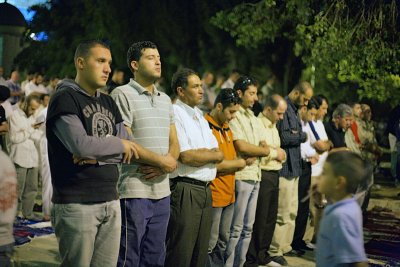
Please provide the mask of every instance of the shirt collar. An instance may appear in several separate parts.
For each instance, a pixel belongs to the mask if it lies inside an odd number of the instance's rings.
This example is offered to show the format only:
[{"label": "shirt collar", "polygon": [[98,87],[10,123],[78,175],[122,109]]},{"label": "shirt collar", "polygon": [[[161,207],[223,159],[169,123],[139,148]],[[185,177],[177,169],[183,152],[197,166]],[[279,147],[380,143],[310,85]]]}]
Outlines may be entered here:
[{"label": "shirt collar", "polygon": [[331,128],[335,131],[341,133],[345,132],[344,129],[340,128],[336,128],[336,126],[334,122],[333,121],[329,122],[331,123]]},{"label": "shirt collar", "polygon": [[211,115],[207,113],[207,114],[204,115],[204,116],[208,122],[209,122],[215,126],[221,129],[225,129],[229,128],[229,123],[225,122],[224,124],[223,122],[223,125],[218,124]]},{"label": "shirt collar", "polygon": [[250,108],[246,108],[246,109],[242,106],[240,104],[239,113],[240,113],[248,117],[254,116],[254,114],[252,110]]},{"label": "shirt collar", "polygon": [[293,109],[296,114],[297,114],[298,108],[296,106],[287,95],[285,98],[289,106]]},{"label": "shirt collar", "polygon": [[[151,94],[148,90],[143,87],[133,79],[131,77],[129,84],[132,87],[136,90],[137,90],[139,94],[142,94],[151,95]],[[153,95],[155,95],[159,96],[160,94],[160,93],[157,89],[155,85],[153,83]]]},{"label": "shirt collar", "polygon": [[179,99],[178,98],[175,104],[183,108],[189,115],[191,117],[198,119],[203,116],[203,115],[200,109],[196,107],[193,108],[183,102]]},{"label": "shirt collar", "polygon": [[277,123],[273,123],[261,112],[258,117],[263,119],[265,123],[263,124],[267,127],[270,128],[274,128],[276,124]]},{"label": "shirt collar", "polygon": [[341,206],[346,205],[348,204],[356,201],[354,195],[352,198],[341,200],[333,204],[327,205],[325,209],[325,214],[329,214],[330,213],[337,208]]}]

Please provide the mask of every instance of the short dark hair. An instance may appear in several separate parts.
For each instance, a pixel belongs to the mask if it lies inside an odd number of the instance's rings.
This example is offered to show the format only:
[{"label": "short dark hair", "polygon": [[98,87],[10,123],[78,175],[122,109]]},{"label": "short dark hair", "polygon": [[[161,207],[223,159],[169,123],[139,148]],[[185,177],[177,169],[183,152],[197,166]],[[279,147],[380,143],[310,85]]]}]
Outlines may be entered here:
[{"label": "short dark hair", "polygon": [[87,40],[82,42],[77,46],[74,57],[74,61],[79,57],[81,57],[86,58],[89,54],[90,49],[97,46],[100,46],[109,50],[110,50],[110,46],[105,42],[97,39],[93,39],[91,40]]},{"label": "short dark hair", "polygon": [[240,104],[241,102],[241,100],[237,92],[231,88],[225,88],[221,90],[217,96],[214,103],[214,107],[216,107],[217,104],[220,103],[223,105],[223,109],[224,109],[232,105]]},{"label": "short dark hair", "polygon": [[331,165],[333,173],[336,177],[341,176],[346,177],[346,193],[354,194],[359,186],[372,174],[372,170],[370,165],[366,162],[357,154],[353,152],[349,151],[338,151],[329,154],[326,161]]},{"label": "short dark hair", "polygon": [[144,49],[149,48],[153,49],[157,49],[157,48],[156,44],[150,41],[140,41],[132,44],[129,48],[127,52],[127,63],[130,70],[133,71],[131,67],[131,62],[134,61],[139,61],[141,56]]},{"label": "short dark hair", "polygon": [[117,67],[113,69],[113,73],[119,72],[123,72],[125,70],[121,69],[123,68]]},{"label": "short dark hair", "polygon": [[276,94],[273,94],[266,97],[265,96],[265,101],[264,108],[269,107],[273,110],[276,110],[279,105],[280,101],[283,99],[280,95]]},{"label": "short dark hair", "polygon": [[320,103],[321,106],[323,102],[324,100],[329,106],[329,102],[328,99],[325,95],[321,94],[317,95],[316,97]]},{"label": "short dark hair", "polygon": [[235,73],[240,74],[240,70],[235,68],[231,70],[230,74],[234,74]]},{"label": "short dark hair", "polygon": [[308,102],[307,109],[309,110],[315,108],[315,109],[319,109],[320,105],[316,98],[312,97]]},{"label": "short dark hair", "polygon": [[352,108],[354,108],[355,105],[361,105],[360,102],[355,101],[351,101],[346,104]]},{"label": "short dark hair", "polygon": [[171,83],[171,88],[174,93],[178,95],[177,88],[179,87],[186,88],[188,85],[188,77],[194,75],[200,76],[198,74],[198,73],[191,69],[187,68],[181,68],[173,75]]},{"label": "short dark hair", "polygon": [[238,80],[236,82],[233,89],[237,91],[238,90],[242,91],[244,93],[248,88],[251,85],[257,86],[258,84],[258,82],[254,79],[250,77],[246,76],[240,76]]},{"label": "short dark hair", "polygon": [[50,97],[50,95],[48,94],[42,94],[40,95],[40,99],[42,102],[45,98],[46,97]]}]

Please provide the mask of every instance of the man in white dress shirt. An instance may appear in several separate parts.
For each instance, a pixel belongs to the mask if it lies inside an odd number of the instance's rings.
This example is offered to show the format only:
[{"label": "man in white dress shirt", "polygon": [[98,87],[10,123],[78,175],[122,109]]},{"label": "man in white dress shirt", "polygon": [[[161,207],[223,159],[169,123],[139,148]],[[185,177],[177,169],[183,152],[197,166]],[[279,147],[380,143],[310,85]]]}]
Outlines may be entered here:
[{"label": "man in white dress shirt", "polygon": [[182,267],[193,266],[204,267],[207,261],[209,240],[211,231],[212,207],[212,199],[209,184],[216,176],[216,164],[223,160],[223,153],[218,150],[218,144],[201,111],[197,106],[202,102],[203,92],[201,81],[197,73],[192,70],[184,68],[174,74],[171,86],[178,98],[174,105],[175,122],[180,148],[180,153],[177,170],[170,175],[171,181],[171,208],[170,219],[167,232],[167,252],[165,266]]}]

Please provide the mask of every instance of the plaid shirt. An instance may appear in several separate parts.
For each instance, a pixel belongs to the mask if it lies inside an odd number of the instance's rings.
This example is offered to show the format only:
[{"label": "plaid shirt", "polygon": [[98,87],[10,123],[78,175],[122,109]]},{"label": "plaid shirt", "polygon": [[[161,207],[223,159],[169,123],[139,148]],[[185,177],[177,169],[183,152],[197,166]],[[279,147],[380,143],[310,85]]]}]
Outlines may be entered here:
[{"label": "plaid shirt", "polygon": [[302,128],[300,120],[298,116],[298,109],[291,100],[287,96],[285,98],[288,104],[288,107],[283,119],[277,123],[277,127],[281,140],[281,148],[284,149],[287,155],[287,161],[284,163],[280,172],[280,176],[288,178],[293,177],[299,177],[301,174],[301,155],[300,144],[306,141],[307,137],[306,133],[302,131]]},{"label": "plaid shirt", "polygon": [[[15,83],[11,80],[7,80],[7,86],[10,90],[12,92],[21,92],[21,90],[20,86],[16,83]],[[14,96],[9,98],[11,104],[15,104],[19,101],[20,97],[18,96]]]}]

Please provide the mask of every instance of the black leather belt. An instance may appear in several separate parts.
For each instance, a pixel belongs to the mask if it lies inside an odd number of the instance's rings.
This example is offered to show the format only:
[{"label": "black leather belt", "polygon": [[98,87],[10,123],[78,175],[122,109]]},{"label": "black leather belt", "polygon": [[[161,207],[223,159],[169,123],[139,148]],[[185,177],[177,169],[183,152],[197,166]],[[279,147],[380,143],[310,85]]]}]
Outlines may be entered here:
[{"label": "black leather belt", "polygon": [[177,182],[182,182],[197,185],[201,186],[206,187],[210,185],[211,181],[206,182],[204,181],[197,180],[192,178],[184,177],[177,177],[170,180]]}]

